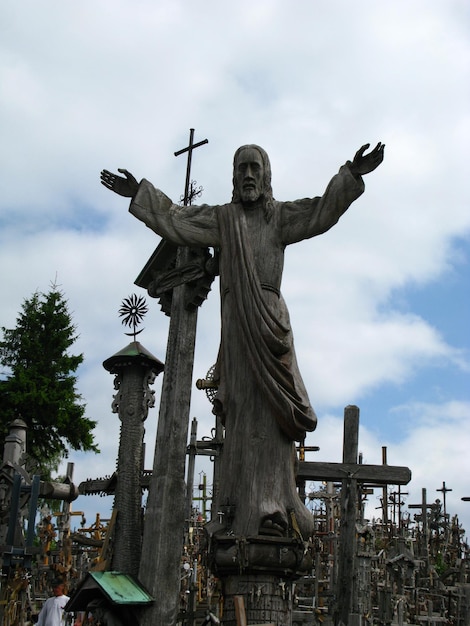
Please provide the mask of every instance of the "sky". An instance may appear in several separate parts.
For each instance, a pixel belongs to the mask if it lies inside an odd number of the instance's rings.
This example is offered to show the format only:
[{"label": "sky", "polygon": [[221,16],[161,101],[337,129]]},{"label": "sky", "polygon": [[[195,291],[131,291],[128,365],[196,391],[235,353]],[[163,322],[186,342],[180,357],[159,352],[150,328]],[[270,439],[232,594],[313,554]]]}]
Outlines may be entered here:
[{"label": "sky", "polygon": [[[381,464],[384,447],[388,464],[410,467],[413,480],[402,489],[405,505],[421,502],[422,488],[433,503],[445,481],[447,511],[470,531],[470,503],[460,499],[470,496],[470,331],[470,225],[468,166],[470,135],[470,8],[466,0],[322,1],[314,0],[238,2],[163,0],[107,0],[77,3],[25,0],[1,3],[0,12],[0,291],[0,326],[14,328],[23,300],[58,283],[67,299],[79,337],[72,350],[84,354],[77,385],[90,418],[98,421],[94,436],[101,454],[71,452],[75,482],[111,474],[116,466],[120,420],[112,413],[113,379],[101,363],[129,343],[117,312],[123,299],[134,293],[145,296],[149,307],[139,339],[147,349],[164,362],[168,323],[157,302],[133,283],[160,240],[128,212],[128,202],[100,185],[100,169],[128,168],[139,180],[145,176],[177,203],[184,192],[186,157],[173,154],[188,144],[190,127],[195,129],[194,141],[209,140],[193,154],[192,179],[204,189],[200,202],[219,204],[231,199],[232,157],[239,145],[256,142],[270,154],[275,199],[290,200],[321,195],[333,175],[364,144],[386,143],[384,164],[365,178],[365,192],[327,234],[287,247],[282,290],[289,307],[299,365],[319,422],[315,432],[308,435],[307,444],[321,448],[306,459],[341,462],[343,411],[348,404],[360,406],[359,448],[364,463]],[[203,377],[216,360],[220,329],[218,287],[217,282],[199,312],[193,380]],[[198,437],[209,436],[214,423],[208,398],[193,386],[190,417],[198,419]],[[155,382],[156,404],[146,420],[146,468],[152,467],[162,377]],[[92,522],[96,513],[108,516],[112,498],[81,497],[72,505]],[[381,516],[378,489],[366,505],[369,518]],[[210,466],[200,461],[196,469],[196,482],[204,471],[210,484]]]}]

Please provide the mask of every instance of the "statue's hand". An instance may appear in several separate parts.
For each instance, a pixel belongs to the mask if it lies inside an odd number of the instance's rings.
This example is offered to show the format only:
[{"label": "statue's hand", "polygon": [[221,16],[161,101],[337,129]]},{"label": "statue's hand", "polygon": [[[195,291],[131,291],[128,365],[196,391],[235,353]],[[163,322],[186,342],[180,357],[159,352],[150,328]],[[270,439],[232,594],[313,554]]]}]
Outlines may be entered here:
[{"label": "statue's hand", "polygon": [[364,153],[370,146],[370,144],[365,144],[357,151],[353,160],[349,167],[354,176],[368,174],[377,168],[383,160],[384,156],[384,151],[385,145],[379,142],[375,148],[368,154],[364,155]]},{"label": "statue's hand", "polygon": [[125,176],[119,176],[107,170],[103,170],[100,176],[102,184],[107,188],[122,196],[132,198],[136,195],[139,185],[139,184],[133,175],[125,169],[120,168],[117,170]]}]

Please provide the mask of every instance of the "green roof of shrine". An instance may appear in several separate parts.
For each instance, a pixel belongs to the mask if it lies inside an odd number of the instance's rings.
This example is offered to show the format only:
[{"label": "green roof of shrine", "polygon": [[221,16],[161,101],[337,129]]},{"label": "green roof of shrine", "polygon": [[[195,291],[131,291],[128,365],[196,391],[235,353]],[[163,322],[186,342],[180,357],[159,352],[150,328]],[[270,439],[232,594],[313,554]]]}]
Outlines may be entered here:
[{"label": "green roof of shrine", "polygon": [[113,571],[97,571],[95,572],[89,572],[67,604],[66,609],[68,612],[80,610],[86,610],[91,601],[104,598],[114,605],[147,605],[152,603],[154,599],[141,585],[138,581],[129,574]]}]

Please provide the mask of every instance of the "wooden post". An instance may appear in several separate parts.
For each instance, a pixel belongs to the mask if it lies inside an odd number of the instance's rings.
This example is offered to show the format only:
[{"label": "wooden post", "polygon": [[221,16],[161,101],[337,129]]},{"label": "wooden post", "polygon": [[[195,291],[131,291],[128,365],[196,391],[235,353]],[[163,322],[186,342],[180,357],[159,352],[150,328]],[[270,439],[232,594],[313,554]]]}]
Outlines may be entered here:
[{"label": "wooden post", "polygon": [[247,626],[246,614],[243,596],[234,596],[234,603],[236,619],[237,626]]},{"label": "wooden post", "polygon": [[[352,607],[352,598],[356,544],[356,523],[358,494],[357,479],[351,473],[342,481],[339,562],[337,587],[337,608],[336,623],[348,624]],[[357,464],[358,451],[359,408],[355,406],[347,406],[344,412],[343,463]]]},{"label": "wooden post", "polygon": [[[139,579],[155,599],[155,604],[144,612],[140,625],[145,626],[159,624],[174,625],[176,621],[179,605],[180,568],[186,513],[186,489],[184,477],[194,353],[197,317],[197,309],[187,310],[184,306],[185,284],[174,288],[169,332],[158,424],[154,463],[146,510]],[[187,261],[188,248],[178,248],[179,263]]]},{"label": "wooden post", "polygon": [[[153,469],[146,511],[139,579],[155,599],[155,603],[143,612],[140,626],[153,626],[157,624],[172,626],[176,624],[179,606],[180,572],[187,505],[187,497],[185,481],[185,467],[197,319],[198,307],[187,305],[187,284],[178,284],[173,289],[169,330]],[[175,153],[175,157],[187,151],[188,157],[184,201],[185,205],[190,204],[190,168],[193,149],[204,144],[207,140],[193,144],[194,129],[190,129],[189,146]],[[177,251],[176,267],[186,266],[191,261],[191,249],[180,246]]]},{"label": "wooden post", "polygon": [[439,492],[442,492],[443,496],[443,505],[444,525],[444,529],[446,540],[448,539],[450,530],[450,526],[448,517],[447,513],[446,498],[446,494],[453,490],[446,487],[446,483],[443,481],[441,489],[435,489]]},{"label": "wooden post", "polygon": [[[382,492],[382,518],[383,526],[388,530],[388,492],[387,485],[384,485]],[[387,466],[387,449],[384,445],[382,448],[382,464]]]},{"label": "wooden post", "polygon": [[422,488],[422,499],[421,504],[409,504],[407,509],[421,509],[421,514],[422,528],[423,540],[421,548],[421,552],[420,556],[425,558],[427,566],[429,563],[429,539],[428,516],[428,510],[433,506],[427,503],[427,492],[426,488]]},{"label": "wooden post", "polygon": [[198,423],[196,418],[192,419],[191,426],[190,440],[188,448],[188,459],[187,482],[186,480],[187,488],[187,518],[190,520],[192,513],[193,490],[194,484],[195,462],[197,451],[197,429]]}]

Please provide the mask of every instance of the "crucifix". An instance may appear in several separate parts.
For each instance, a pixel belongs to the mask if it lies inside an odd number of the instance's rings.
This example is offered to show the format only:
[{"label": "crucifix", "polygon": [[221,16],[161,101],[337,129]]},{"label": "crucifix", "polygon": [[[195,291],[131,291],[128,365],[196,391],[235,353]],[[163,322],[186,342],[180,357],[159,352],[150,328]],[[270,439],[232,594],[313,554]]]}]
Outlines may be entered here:
[{"label": "crucifix", "polygon": [[[163,240],[135,283],[142,286],[151,284],[156,280],[165,285],[165,289],[171,289],[170,321],[153,469],[146,510],[139,578],[156,600],[155,604],[146,610],[140,623],[144,626],[175,623],[179,607],[180,563],[186,519],[185,466],[197,318],[197,306],[188,305],[187,293],[189,288],[185,280],[188,274],[188,268],[200,252],[182,246],[164,250],[167,243]],[[184,204],[190,204],[190,174],[192,153],[195,148],[207,143],[207,140],[193,144],[194,129],[190,129],[189,146],[177,152],[175,156],[188,152]],[[163,258],[166,262],[166,266],[159,265]],[[189,275],[194,279],[194,272],[190,270]]]}]

